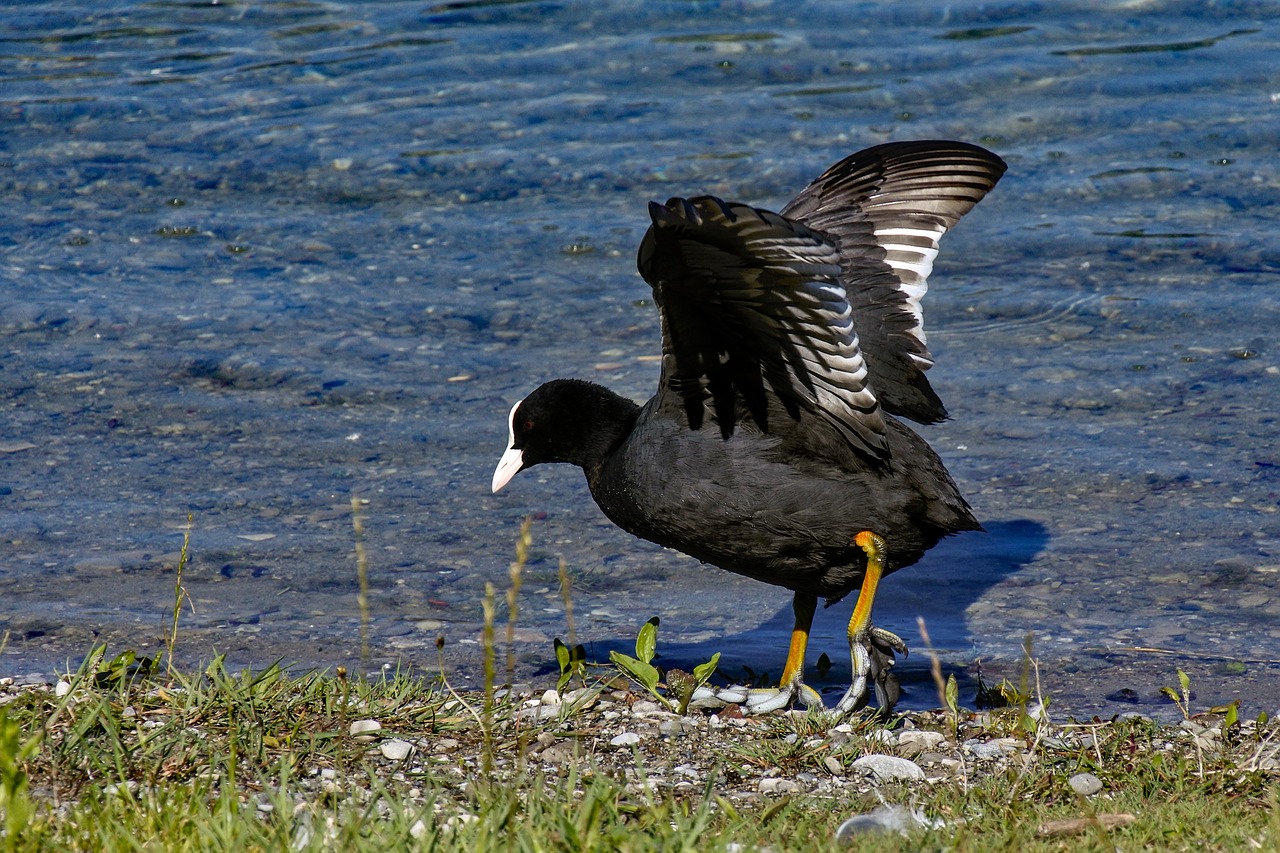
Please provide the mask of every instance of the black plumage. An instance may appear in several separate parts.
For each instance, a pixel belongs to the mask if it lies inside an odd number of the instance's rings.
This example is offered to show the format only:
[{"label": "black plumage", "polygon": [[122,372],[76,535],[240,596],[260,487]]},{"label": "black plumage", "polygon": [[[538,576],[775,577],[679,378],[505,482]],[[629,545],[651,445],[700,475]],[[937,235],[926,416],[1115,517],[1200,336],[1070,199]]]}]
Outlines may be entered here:
[{"label": "black plumage", "polygon": [[568,462],[584,468],[593,497],[608,517],[625,530],[722,568],[810,596],[837,600],[862,583],[869,553],[854,540],[864,530],[885,540],[884,574],[912,564],[944,536],[980,527],[936,453],[897,417],[933,424],[948,415],[924,373],[932,365],[920,305],[940,237],[997,183],[1006,165],[992,153],[965,143],[918,141],[875,146],[835,164],[778,213],[706,196],[650,204],[651,225],[640,246],[637,264],[661,311],[663,348],[659,391],[642,407],[592,382],[548,381],[511,409],[511,445],[494,475],[495,492],[521,469],[545,462]]}]

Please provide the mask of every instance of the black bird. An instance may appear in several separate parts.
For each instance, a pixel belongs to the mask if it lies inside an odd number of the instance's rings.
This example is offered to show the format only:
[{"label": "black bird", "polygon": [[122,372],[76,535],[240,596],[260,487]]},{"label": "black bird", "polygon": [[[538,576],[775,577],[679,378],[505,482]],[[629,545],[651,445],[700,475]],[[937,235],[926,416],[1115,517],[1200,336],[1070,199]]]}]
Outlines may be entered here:
[{"label": "black bird", "polygon": [[542,385],[510,410],[510,443],[493,476],[495,493],[519,471],[547,461],[580,465],[599,508],[623,530],[722,568],[794,591],[795,626],[779,690],[721,690],[720,697],[762,714],[800,698],[807,706],[822,702],[802,681],[806,645],[818,597],[835,602],[857,587],[861,591],[848,628],[854,680],[835,710],[842,713],[865,706],[873,686],[883,712],[897,700],[897,684],[890,674],[894,652],[907,652],[901,638],[871,625],[871,608],[880,577],[915,562],[940,539],[961,531],[982,529],[936,453],[894,415],[928,425],[948,416],[924,374],[932,365],[920,309],[940,237],[996,185],[1007,166],[983,148],[946,140],[878,144],[833,165],[778,213],[706,196],[649,204],[652,223],[639,248],[638,271],[652,287],[662,324],[662,365],[658,392],[642,407],[592,382],[561,378]]}]

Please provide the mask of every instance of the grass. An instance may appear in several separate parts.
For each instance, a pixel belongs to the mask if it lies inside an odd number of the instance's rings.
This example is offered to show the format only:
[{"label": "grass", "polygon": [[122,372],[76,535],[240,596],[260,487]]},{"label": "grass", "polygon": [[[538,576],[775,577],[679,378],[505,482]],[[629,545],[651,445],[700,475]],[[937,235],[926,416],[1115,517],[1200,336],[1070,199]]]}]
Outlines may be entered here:
[{"label": "grass", "polygon": [[[1083,725],[1040,737],[1028,761],[923,785],[848,792],[845,796],[729,796],[759,772],[830,775],[828,757],[847,768],[860,754],[879,751],[878,726],[858,719],[843,739],[826,737],[833,721],[816,715],[781,715],[730,735],[727,745],[684,741],[657,742],[620,760],[585,748],[596,719],[590,713],[532,724],[521,718],[520,703],[498,691],[485,727],[437,680],[393,674],[374,682],[318,674],[288,675],[276,666],[259,673],[227,673],[217,661],[198,675],[177,674],[169,685],[137,680],[108,663],[91,663],[69,678],[62,697],[47,689],[18,691],[0,710],[0,783],[11,820],[2,842],[7,850],[237,849],[242,850],[724,850],[728,849],[827,850],[841,821],[886,801],[913,805],[945,828],[871,837],[858,849],[1041,850],[1122,849],[1247,850],[1280,848],[1277,773],[1261,769],[1280,752],[1280,733],[1274,724],[1244,726],[1207,750],[1178,730],[1139,720]],[[539,733],[562,735],[584,745],[582,759],[553,768],[521,755]],[[349,735],[350,722],[367,717],[382,722],[379,738],[409,738],[419,752],[402,763],[383,759],[378,744]],[[716,754],[710,773],[690,789],[647,783],[704,748]],[[1015,730],[1014,714],[969,715],[961,738],[985,738]],[[1084,802],[1064,784],[1071,774],[1088,771],[1108,781],[1107,797]],[[1091,831],[1063,839],[1036,835],[1046,820],[1082,816]],[[1109,831],[1088,824],[1091,815],[1130,812],[1135,822]],[[946,727],[945,713],[914,716],[913,724]]]},{"label": "grass", "polygon": [[[572,673],[587,684],[551,710],[497,685],[496,634],[497,589],[485,588],[485,689],[460,696],[442,678],[395,671],[372,680],[335,673],[291,673],[277,665],[258,672],[228,672],[218,657],[201,672],[185,672],[173,666],[189,527],[175,587],[168,664],[99,648],[55,687],[0,688],[0,848],[4,851],[122,850],[373,851],[397,850],[610,851],[827,851],[845,819],[889,803],[911,807],[929,821],[907,833],[857,836],[858,850],[1280,850],[1280,724],[1264,719],[1240,722],[1232,708],[1217,714],[1195,714],[1186,677],[1178,674],[1185,724],[1165,727],[1143,719],[1052,724],[1029,708],[1034,689],[1038,707],[1048,707],[1030,667],[1021,689],[1000,686],[1011,707],[980,713],[959,708],[936,667],[942,710],[878,720],[868,716],[840,722],[825,714],[782,714],[752,721],[696,716],[685,733],[658,728],[680,717],[638,710],[653,691],[635,694],[617,671]],[[936,731],[941,736],[927,782],[870,784],[852,769],[859,756],[903,749],[891,731]],[[529,529],[524,526],[509,577],[507,641],[511,645]],[[1104,792],[1088,799],[1074,793],[1067,780],[1084,771],[1103,779]],[[1002,760],[976,759],[973,745],[1003,744],[1010,754]],[[620,748],[610,741],[621,727],[646,732],[640,743]],[[378,721],[376,731],[353,730],[352,722]]]}]

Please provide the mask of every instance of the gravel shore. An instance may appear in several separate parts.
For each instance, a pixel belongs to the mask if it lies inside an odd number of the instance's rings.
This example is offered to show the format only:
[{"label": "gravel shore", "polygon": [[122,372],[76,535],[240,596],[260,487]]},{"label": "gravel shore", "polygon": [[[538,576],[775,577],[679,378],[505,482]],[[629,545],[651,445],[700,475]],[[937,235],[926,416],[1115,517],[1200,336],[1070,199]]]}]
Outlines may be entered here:
[{"label": "gravel shore", "polygon": [[[1051,797],[1092,803],[1084,827],[1042,825],[1041,835],[1086,831],[1098,821],[1119,827],[1134,817],[1107,807],[1127,778],[1115,761],[1117,739],[1132,743],[1124,763],[1179,760],[1194,768],[1280,779],[1280,727],[1261,719],[1229,724],[1223,715],[1204,715],[1165,726],[1138,715],[1086,722],[1037,720],[1014,709],[982,713],[908,712],[886,722],[865,715],[840,721],[827,714],[792,711],[747,718],[733,705],[678,714],[618,678],[605,685],[560,692],[524,686],[497,691],[489,713],[482,694],[433,693],[401,704],[382,718],[355,701],[326,724],[337,736],[336,751],[301,759],[286,792],[299,815],[333,795],[371,796],[374,788],[431,810],[444,822],[476,820],[469,810],[477,784],[527,786],[537,779],[568,781],[574,797],[601,774],[616,782],[638,800],[712,798],[737,810],[765,810],[786,799],[838,812],[841,838],[863,831],[905,832],[946,823],[928,807],[932,796],[1004,777],[1014,788],[1024,776],[1051,777]],[[118,711],[136,733],[170,724],[172,711],[153,702],[156,695],[176,688],[145,687]],[[0,707],[24,696],[52,702],[84,689],[70,684],[18,684],[0,678]],[[32,796],[65,809],[69,802],[41,781],[39,772],[33,774]],[[246,789],[241,796],[266,811],[279,807],[265,794]],[[133,790],[137,781],[111,782]],[[186,730],[203,732],[197,719]]]}]

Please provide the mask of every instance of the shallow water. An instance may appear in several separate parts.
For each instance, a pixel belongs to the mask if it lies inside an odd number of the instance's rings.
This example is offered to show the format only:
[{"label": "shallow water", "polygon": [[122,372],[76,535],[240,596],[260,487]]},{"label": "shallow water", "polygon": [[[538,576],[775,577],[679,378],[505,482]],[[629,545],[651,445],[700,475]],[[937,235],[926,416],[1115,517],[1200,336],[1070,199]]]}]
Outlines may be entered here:
[{"label": "shallow water", "polygon": [[[657,319],[633,263],[648,200],[706,192],[777,207],[840,156],[887,139],[954,137],[987,145],[1011,163],[1003,183],[945,240],[925,309],[937,366],[930,375],[954,420],[925,429],[989,530],[951,540],[883,585],[876,616],[918,650],[901,665],[910,706],[936,705],[914,620],[923,615],[946,668],[962,671],[970,704],[977,660],[987,681],[1021,678],[1022,642],[1032,636],[1043,690],[1062,714],[1177,713],[1158,694],[1186,669],[1201,707],[1240,698],[1244,714],[1280,708],[1280,358],[1272,339],[1280,316],[1279,3],[1092,3],[773,3],[751,2],[26,3],[8,7],[0,26],[0,337],[0,614],[10,632],[0,674],[45,678],[98,642],[155,653],[165,630],[186,516],[194,517],[179,649],[192,662],[223,651],[231,664],[361,665],[352,497],[361,499],[370,585],[369,667],[446,665],[456,683],[475,683],[483,584],[504,588],[520,518],[536,516],[516,632],[519,678],[554,667],[550,638],[570,635],[556,580],[561,557],[571,572],[574,634],[602,658],[657,613],[663,663],[691,665],[719,649],[727,675],[780,671],[790,616],[788,595],[632,539],[602,519],[575,470],[554,466],[527,471],[497,497],[487,491],[512,401],[553,375],[584,375],[642,400],[656,384]],[[829,690],[847,678],[846,602],[820,615],[811,654],[830,654]]]}]

